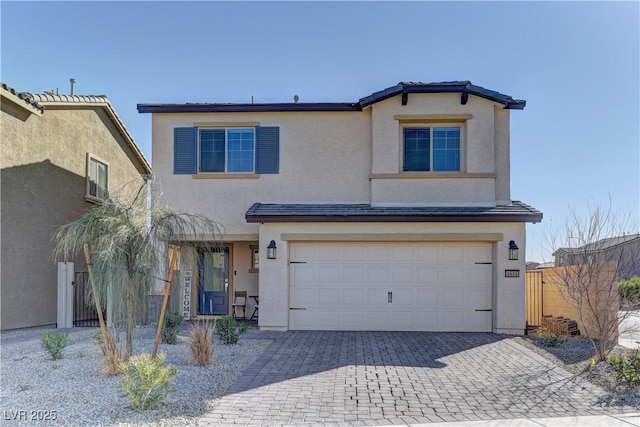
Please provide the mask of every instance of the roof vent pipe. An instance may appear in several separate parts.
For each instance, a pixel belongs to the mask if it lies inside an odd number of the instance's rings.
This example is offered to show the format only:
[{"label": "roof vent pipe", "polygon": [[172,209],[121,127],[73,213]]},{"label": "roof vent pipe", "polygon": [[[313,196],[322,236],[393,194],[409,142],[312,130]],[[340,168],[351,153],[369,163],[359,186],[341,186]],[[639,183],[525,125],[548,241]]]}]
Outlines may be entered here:
[{"label": "roof vent pipe", "polygon": [[70,95],[72,95],[73,97],[74,93],[75,80],[74,78],[70,78]]}]

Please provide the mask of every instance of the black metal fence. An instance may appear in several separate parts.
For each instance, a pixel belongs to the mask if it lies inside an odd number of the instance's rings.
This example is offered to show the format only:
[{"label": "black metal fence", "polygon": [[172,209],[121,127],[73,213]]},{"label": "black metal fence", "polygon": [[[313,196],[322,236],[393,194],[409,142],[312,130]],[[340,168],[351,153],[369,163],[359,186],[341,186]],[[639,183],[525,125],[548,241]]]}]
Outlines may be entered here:
[{"label": "black metal fence", "polygon": [[[99,326],[99,317],[92,297],[90,297],[90,285],[88,272],[75,272],[73,284],[74,288],[73,307],[73,325],[77,327],[92,327]],[[106,315],[103,308],[103,316],[106,322]]]}]

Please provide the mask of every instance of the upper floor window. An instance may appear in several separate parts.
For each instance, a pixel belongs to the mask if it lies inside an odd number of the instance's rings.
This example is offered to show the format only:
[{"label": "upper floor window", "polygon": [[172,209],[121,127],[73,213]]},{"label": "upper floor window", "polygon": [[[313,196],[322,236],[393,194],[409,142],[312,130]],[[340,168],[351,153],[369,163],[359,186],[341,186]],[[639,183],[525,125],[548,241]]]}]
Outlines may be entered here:
[{"label": "upper floor window", "polygon": [[423,172],[427,171],[444,172],[458,172],[461,170],[460,163],[460,146],[461,134],[460,127],[418,127],[412,128],[408,127],[403,129],[403,171],[412,172]]},{"label": "upper floor window", "polygon": [[108,165],[105,163],[88,154],[87,159],[86,194],[87,198],[91,200],[99,200],[97,201],[105,200],[108,196]]},{"label": "upper floor window", "polygon": [[174,128],[174,162],[173,166],[174,174],[204,174],[237,173],[239,177],[245,174],[279,174],[279,155],[280,137],[279,126],[257,126],[255,127],[238,127],[232,128],[216,127],[182,127]]},{"label": "upper floor window", "polygon": [[254,128],[244,128],[242,129],[202,129],[200,132],[200,159],[199,172],[229,172],[254,173],[254,160],[255,156],[254,151]]}]

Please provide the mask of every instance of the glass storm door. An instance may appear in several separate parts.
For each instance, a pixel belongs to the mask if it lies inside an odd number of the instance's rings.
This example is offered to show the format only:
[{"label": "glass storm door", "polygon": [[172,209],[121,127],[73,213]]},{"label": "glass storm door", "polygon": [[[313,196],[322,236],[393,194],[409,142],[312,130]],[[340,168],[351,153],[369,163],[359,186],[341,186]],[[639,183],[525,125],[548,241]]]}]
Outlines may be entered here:
[{"label": "glass storm door", "polygon": [[227,248],[220,249],[200,249],[199,253],[200,263],[200,273],[198,289],[198,314],[205,315],[227,315],[229,312],[229,299],[228,295],[229,281],[229,252]]}]

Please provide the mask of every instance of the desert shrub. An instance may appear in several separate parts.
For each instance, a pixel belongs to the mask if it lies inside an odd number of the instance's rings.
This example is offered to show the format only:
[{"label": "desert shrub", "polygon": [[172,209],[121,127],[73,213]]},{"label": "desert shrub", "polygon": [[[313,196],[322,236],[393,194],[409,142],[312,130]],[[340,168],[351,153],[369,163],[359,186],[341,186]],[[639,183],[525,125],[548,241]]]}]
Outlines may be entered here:
[{"label": "desert shrub", "polygon": [[137,411],[142,411],[150,409],[164,402],[173,391],[169,383],[178,376],[178,370],[173,366],[163,366],[167,355],[163,353],[152,359],[148,353],[142,353],[141,355],[132,357],[127,363],[122,363],[119,367],[120,372],[124,375],[124,379],[120,383],[125,393],[131,400],[131,408]]},{"label": "desert shrub", "polygon": [[125,352],[115,331],[108,330],[106,335],[107,341],[106,346],[100,339],[100,344],[104,357],[104,366],[102,370],[102,373],[107,376],[111,376],[120,374],[120,364],[128,362],[128,354]]},{"label": "desert shrub", "polygon": [[223,344],[233,344],[237,343],[240,335],[248,330],[248,325],[244,324],[238,327],[233,317],[227,315],[222,317],[215,322],[215,330]]},{"label": "desert shrub", "polygon": [[635,276],[627,280],[622,280],[618,282],[617,287],[622,306],[629,306],[634,307],[640,305],[640,276]]},{"label": "desert shrub", "polygon": [[213,335],[213,323],[207,320],[202,321],[197,321],[190,326],[190,336],[189,341],[192,357],[189,361],[189,364],[194,365],[203,366],[210,365],[213,361],[214,350]]},{"label": "desert shrub", "polygon": [[618,382],[626,380],[629,386],[634,387],[640,385],[640,349],[637,349],[628,354],[617,355],[613,355],[608,358],[607,361],[613,368],[615,372],[614,379]]},{"label": "desert shrub", "polygon": [[41,343],[42,348],[46,350],[49,353],[53,360],[57,360],[63,358],[63,350],[67,343],[68,337],[68,333],[64,332],[59,333],[47,331],[45,331],[42,336]]},{"label": "desert shrub", "polygon": [[568,338],[560,333],[559,331],[551,331],[545,327],[541,327],[537,332],[538,336],[542,339],[544,344],[548,347],[556,347],[561,345],[566,342]]},{"label": "desert shrub", "polygon": [[180,313],[166,313],[165,319],[161,335],[161,342],[165,344],[176,344],[179,331],[184,318]]}]

